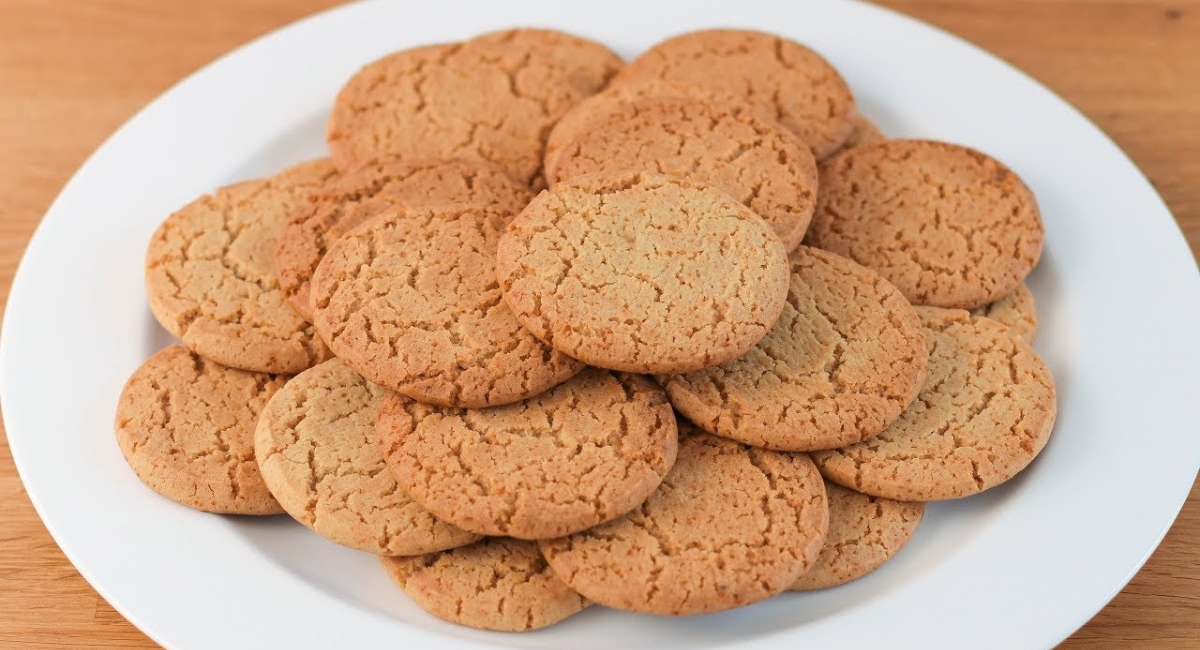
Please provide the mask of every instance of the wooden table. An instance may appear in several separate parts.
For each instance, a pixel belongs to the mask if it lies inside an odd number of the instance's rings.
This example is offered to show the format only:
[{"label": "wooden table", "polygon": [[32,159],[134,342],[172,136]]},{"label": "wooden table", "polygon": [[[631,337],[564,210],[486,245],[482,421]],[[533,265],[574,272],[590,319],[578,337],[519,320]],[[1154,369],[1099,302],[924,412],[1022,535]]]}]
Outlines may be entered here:
[{"label": "wooden table", "polygon": [[[12,277],[31,232],[63,184],[96,146],[140,107],[194,69],[247,40],[335,2],[331,0],[214,0],[192,3],[151,0],[0,0],[0,299],[6,300]],[[888,0],[885,4],[956,33],[1015,63],[1080,108],[1128,152],[1166,199],[1195,252],[1200,251],[1200,0]],[[156,646],[102,600],[66,560],[38,518],[18,480],[6,439],[0,442],[0,648],[151,648]],[[1066,648],[1200,649],[1200,542],[1200,491],[1194,486],[1188,503],[1162,545],[1130,583],[1103,611],[1062,646]]]}]

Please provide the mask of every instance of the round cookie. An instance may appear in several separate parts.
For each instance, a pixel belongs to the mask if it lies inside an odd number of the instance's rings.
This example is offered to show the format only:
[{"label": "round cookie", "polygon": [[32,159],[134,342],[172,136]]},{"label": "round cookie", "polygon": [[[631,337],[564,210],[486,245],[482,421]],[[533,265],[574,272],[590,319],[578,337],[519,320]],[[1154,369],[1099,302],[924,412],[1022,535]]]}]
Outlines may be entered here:
[{"label": "round cookie", "polygon": [[497,167],[480,161],[452,160],[414,160],[406,159],[365,166],[344,176],[313,194],[309,201],[291,215],[283,228],[275,254],[275,263],[281,287],[287,296],[290,306],[311,322],[310,285],[312,275],[333,240],[392,207],[427,208],[447,203],[477,205],[496,205],[515,214],[529,202],[533,194]]},{"label": "round cookie", "polygon": [[116,438],[126,461],[145,485],[167,498],[194,509],[224,514],[266,515],[284,512],[263,481],[254,453],[254,428],[262,408],[288,378],[228,368],[199,356],[176,344],[153,355],[131,375],[120,396],[115,421]]},{"label": "round cookie", "polygon": [[872,144],[888,140],[887,136],[874,124],[857,112],[852,119],[852,129],[849,136],[842,146],[839,152],[848,149],[868,144]]},{"label": "round cookie", "polygon": [[530,631],[554,624],[584,609],[589,603],[563,583],[549,568],[534,542],[505,538],[487,538],[474,544],[443,552],[413,557],[381,557],[381,562],[392,580],[426,611],[443,620],[480,629],[509,632]]},{"label": "round cookie", "polygon": [[1011,292],[997,301],[971,311],[972,316],[981,316],[993,319],[1007,326],[1015,333],[1027,342],[1032,344],[1035,338],[1038,325],[1035,300],[1026,283],[1022,282]]},{"label": "round cookie", "polygon": [[828,533],[815,563],[788,588],[793,591],[808,591],[841,585],[867,575],[884,564],[908,542],[924,514],[925,503],[898,501],[865,495],[827,481],[825,485],[829,503],[830,517]]},{"label": "round cookie", "polygon": [[545,137],[555,122],[568,108],[595,91],[577,79],[577,67],[546,55],[542,46],[530,47],[528,43],[501,44],[477,41],[464,44],[434,45],[394,53],[364,67],[338,93],[327,126],[327,142],[334,162],[343,171],[401,154],[406,157],[483,159],[498,165],[515,179],[530,186],[538,181]]},{"label": "round cookie", "polygon": [[199,198],[170,216],[155,233],[147,249],[145,278],[150,307],[158,321],[190,349],[224,365],[258,372],[296,373],[328,358],[329,353],[309,323],[290,309],[278,282],[273,260],[278,237],[286,218],[315,190],[337,175],[329,161],[322,159],[298,165],[267,179],[239,183]]},{"label": "round cookie", "polygon": [[848,149],[820,165],[820,189],[817,208],[808,232],[807,243],[851,258],[879,272],[899,288],[913,304],[972,309],[999,299],[1016,288],[1037,262],[1041,252],[1044,233],[1034,196],[1016,175],[995,160],[969,148],[939,142],[916,140],[894,140]]},{"label": "round cookie", "polygon": [[289,515],[329,540],[348,547],[381,555],[417,555],[446,549],[474,542],[479,537],[437,519],[401,490],[387,468],[376,438],[375,421],[385,390],[369,382],[335,358],[297,375],[271,398],[259,418],[254,437],[255,454],[266,485]]},{"label": "round cookie", "polygon": [[417,400],[441,405],[474,408],[511,403],[538,394],[576,374],[584,365],[554,350],[523,329],[504,301],[494,275],[496,248],[502,231],[512,218],[512,211],[493,207],[459,206],[421,211],[393,210],[347,233],[332,246],[316,270],[311,284],[315,326],[336,355],[368,379]]},{"label": "round cookie", "polygon": [[660,488],[639,508],[626,517],[567,537],[538,542],[553,571],[568,585],[589,600],[615,608],[655,614],[686,615],[713,612],[747,605],[782,592],[813,564],[827,531],[829,512],[822,480],[807,455],[767,451],[705,434],[681,420],[678,460]]},{"label": "round cookie", "polygon": [[744,354],[763,337],[782,311],[788,288],[788,263],[782,244],[764,220],[720,190],[694,182],[645,172],[589,175],[571,180],[539,195],[508,228],[500,242],[495,269],[507,302],[526,329],[553,347],[591,365],[641,373],[680,373],[723,363]]},{"label": "round cookie", "polygon": [[788,299],[781,316],[764,338],[748,353],[719,366],[659,379],[676,409],[708,432],[755,446],[788,451],[805,451],[839,447],[873,437],[898,418],[920,390],[926,373],[926,341],[916,312],[892,285],[877,274],[845,258],[803,245],[790,255],[792,274]]},{"label": "round cookie", "polygon": [[475,533],[532,539],[564,536],[617,518],[637,507],[660,483],[674,463],[677,449],[675,416],[661,389],[646,378],[591,368],[547,392],[517,404],[482,410],[437,408],[394,395],[381,408],[377,427],[386,460],[401,487],[436,516]]},{"label": "round cookie", "polygon": [[534,28],[517,28],[481,34],[468,42],[522,48],[540,56],[553,59],[564,65],[572,83],[590,93],[600,92],[624,65],[624,61],[614,52],[600,43],[558,30]]},{"label": "round cookie", "polygon": [[925,385],[917,398],[897,421],[873,439],[839,449],[813,452],[813,457],[825,478],[864,493],[898,500],[921,501],[953,499],[978,493],[1009,480],[1029,464],[1048,441],[1056,415],[1055,386],[1049,370],[1034,350],[1006,327],[987,318],[973,317],[966,311],[924,307],[916,308],[924,326],[930,350]]},{"label": "round cookie", "polygon": [[821,160],[837,150],[850,134],[855,102],[850,89],[838,72],[820,55],[798,43],[775,35],[745,30],[720,29],[687,33],[659,43],[630,63],[611,83],[615,86],[655,79],[709,87],[719,92],[748,100],[768,110],[783,125],[811,147],[816,158]]},{"label": "round cookie", "polygon": [[636,100],[612,111],[558,153],[552,175],[546,177],[552,189],[558,182],[585,174],[647,170],[704,183],[724,191],[748,207],[769,223],[788,251],[800,244],[815,207],[818,171],[810,150],[789,131],[756,116],[756,110],[733,104],[673,98]]}]

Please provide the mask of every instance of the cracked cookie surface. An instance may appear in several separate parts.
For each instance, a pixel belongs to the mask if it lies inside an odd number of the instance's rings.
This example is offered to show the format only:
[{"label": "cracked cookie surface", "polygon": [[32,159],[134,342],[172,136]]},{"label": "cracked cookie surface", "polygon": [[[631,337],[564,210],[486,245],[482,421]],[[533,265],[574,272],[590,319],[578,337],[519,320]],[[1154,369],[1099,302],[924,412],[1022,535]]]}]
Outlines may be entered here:
[{"label": "cracked cookie surface", "polygon": [[318,267],[312,282],[315,327],[336,355],[368,379],[417,400],[448,406],[478,408],[515,402],[540,393],[578,373],[583,364],[555,350],[525,331],[504,301],[493,270],[497,243],[513,212],[495,207],[460,206],[419,211],[395,209],[345,234],[330,249]]},{"label": "cracked cookie surface", "polygon": [[1030,346],[1000,323],[960,310],[918,307],[929,346],[929,363],[925,383],[919,395],[895,423],[870,440],[839,449],[813,452],[812,456],[824,476],[833,481],[864,493],[900,500],[921,501],[952,499],[976,494],[1007,481],[1028,466],[1049,440],[1056,413],[1056,397],[1053,379],[1044,362]]},{"label": "cracked cookie surface", "polygon": [[762,600],[785,590],[814,562],[826,533],[829,513],[822,480],[807,455],[777,452],[750,447],[704,433],[681,420],[679,450],[675,467],[649,499],[626,517],[570,536],[538,542],[543,554],[558,577],[589,600],[615,608],[655,614],[688,615],[731,609]]},{"label": "cracked cookie surface", "polygon": [[153,355],[132,374],[121,393],[116,414],[115,432],[123,456],[142,482],[158,493],[181,504],[204,511],[229,514],[266,515],[284,512],[264,484],[254,453],[254,426],[266,402],[288,379],[283,377],[228,368],[199,356],[176,344]]},{"label": "cracked cookie surface", "polygon": [[477,533],[535,539],[563,536],[621,517],[640,504],[658,486],[675,461],[677,442],[676,419],[661,389],[648,379],[591,368],[549,391],[518,404],[486,409],[450,409],[434,407],[393,395],[381,409],[377,427],[385,458],[403,489],[440,518]]},{"label": "cracked cookie surface", "polygon": [[818,249],[802,246],[791,254],[791,283],[784,311],[766,336],[750,352],[725,364],[690,373],[659,378],[675,408],[708,432],[756,446],[779,450],[802,451],[839,447],[866,439],[882,431],[901,414],[922,387],[927,359],[925,336],[916,312],[894,287],[876,273],[845,258]]},{"label": "cracked cookie surface", "polygon": [[827,481],[825,485],[829,503],[830,519],[828,532],[815,564],[788,588],[796,592],[832,587],[847,583],[870,573],[884,564],[908,542],[923,516],[925,504],[920,502],[899,501],[866,495]]},{"label": "cracked cookie surface", "polygon": [[476,41],[463,44],[434,45],[396,52],[366,66],[351,78],[337,96],[327,126],[327,142],[333,160],[341,170],[349,170],[369,162],[401,155],[408,157],[481,159],[499,165],[517,180],[531,186],[538,182],[544,141],[552,125],[567,109],[594,91],[576,78],[576,67],[545,54],[544,48],[519,41],[507,43]]},{"label": "cracked cookie surface", "polygon": [[426,611],[443,620],[480,629],[511,632],[535,630],[552,625],[584,609],[589,603],[560,580],[549,568],[534,542],[495,537],[449,551],[413,557],[381,557],[381,562],[392,580]]},{"label": "cracked cookie surface", "polygon": [[973,316],[981,316],[993,319],[1007,326],[1015,333],[1027,342],[1032,344],[1036,336],[1038,324],[1035,300],[1026,283],[1022,282],[1014,290],[997,301],[971,311]]},{"label": "cracked cookie surface", "polygon": [[402,207],[421,209],[443,204],[496,205],[515,214],[529,202],[533,194],[498,167],[480,161],[419,159],[403,159],[365,166],[345,175],[313,194],[307,202],[289,217],[283,228],[275,254],[275,263],[280,285],[293,309],[308,320],[312,319],[310,292],[312,275],[331,244],[342,235],[391,208]]},{"label": "cracked cookie surface", "polygon": [[145,280],[151,309],[158,321],[188,348],[224,365],[260,372],[296,373],[330,357],[329,352],[309,324],[289,307],[275,273],[274,256],[279,234],[288,215],[303,203],[307,196],[337,175],[329,161],[322,159],[298,165],[267,179],[249,181],[221,188],[211,195],[203,196],[170,216],[155,233],[147,249]]},{"label": "cracked cookie surface", "polygon": [[443,550],[477,541],[478,537],[435,518],[400,489],[387,467],[377,441],[374,422],[386,390],[372,384],[335,358],[297,375],[271,398],[260,416],[254,435],[255,454],[265,483],[288,514],[327,539],[352,548],[381,555],[414,555]]},{"label": "cracked cookie surface", "polygon": [[588,130],[558,152],[553,172],[547,178],[552,189],[558,182],[585,174],[646,170],[707,184],[724,191],[765,219],[789,251],[800,244],[815,207],[818,169],[809,149],[792,133],[755,115],[756,110],[737,105],[687,99],[653,98],[626,103],[589,125]]},{"label": "cracked cookie surface", "polygon": [[873,123],[859,113],[856,113],[852,119],[852,129],[849,136],[838,151],[842,151],[859,146],[881,142],[888,140],[887,136]]},{"label": "cracked cookie surface", "polygon": [[572,83],[582,88],[589,94],[600,92],[624,65],[624,61],[614,52],[601,43],[559,30],[535,28],[518,28],[486,33],[471,39],[468,43],[511,46],[532,51],[537,55],[552,59],[564,65]]},{"label": "cracked cookie surface", "polygon": [[883,274],[915,305],[973,309],[1002,298],[1017,287],[1040,259],[1044,233],[1035,198],[1021,180],[998,161],[966,147],[924,140],[894,140],[849,149],[820,164],[819,201],[808,232],[807,243],[848,257]]},{"label": "cracked cookie surface", "polygon": [[793,41],[762,32],[723,29],[692,32],[671,38],[656,45],[631,62],[612,82],[613,87],[649,79],[659,79],[707,87],[759,104],[808,145],[819,161],[837,150],[850,134],[855,102],[850,89],[836,69],[817,53]]},{"label": "cracked cookie surface", "polygon": [[592,365],[631,372],[660,373],[688,372],[734,359],[753,347],[774,323],[783,308],[788,288],[788,264],[783,245],[764,220],[723,192],[709,186],[646,172],[592,175],[575,178],[539,195],[510,225],[500,242],[495,269],[507,302],[526,329],[556,349]]}]

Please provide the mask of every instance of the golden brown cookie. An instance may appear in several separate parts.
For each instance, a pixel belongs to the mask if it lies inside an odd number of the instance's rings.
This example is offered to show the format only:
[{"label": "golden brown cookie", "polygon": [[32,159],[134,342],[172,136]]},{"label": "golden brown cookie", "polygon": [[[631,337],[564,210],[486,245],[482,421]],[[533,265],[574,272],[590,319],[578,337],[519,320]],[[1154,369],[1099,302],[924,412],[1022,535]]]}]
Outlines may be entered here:
[{"label": "golden brown cookie", "polygon": [[720,29],[687,33],[659,43],[630,63],[612,82],[613,86],[642,82],[647,79],[659,79],[713,88],[719,92],[744,98],[769,110],[783,126],[792,131],[811,147],[816,158],[820,160],[837,150],[850,134],[855,102],[851,91],[839,73],[820,55],[798,43],[775,35],[745,30]]},{"label": "golden brown cookie", "polygon": [[543,57],[553,59],[564,65],[572,83],[584,89],[589,94],[598,92],[604,88],[612,77],[624,66],[624,62],[617,54],[601,43],[558,30],[534,28],[517,28],[481,34],[468,42],[521,48]]},{"label": "golden brown cookie", "polygon": [[430,406],[394,395],[383,403],[377,427],[386,460],[402,489],[437,516],[472,532],[533,540],[570,534],[622,516],[643,502],[672,467],[678,449],[675,417],[662,389],[646,378],[591,368],[547,392],[517,404],[487,409],[450,409]]},{"label": "golden brown cookie", "polygon": [[375,434],[375,419],[386,391],[369,382],[337,359],[331,359],[296,376],[270,399],[260,417],[254,435],[254,449],[265,483],[289,515],[329,540],[359,550],[382,555],[417,555],[442,550],[474,542],[479,537],[440,521],[403,492],[387,468]]},{"label": "golden brown cookie", "polygon": [[639,508],[626,517],[564,538],[543,541],[538,544],[554,572],[568,585],[590,600],[615,608],[655,614],[686,615],[726,610],[762,600],[785,590],[814,562],[827,530],[829,512],[822,480],[807,455],[767,451],[706,434],[681,421],[678,460],[660,488]]},{"label": "golden brown cookie", "polygon": [[886,141],[888,139],[877,126],[857,112],[852,119],[853,127],[849,136],[838,152],[848,149],[863,145]]},{"label": "golden brown cookie", "polygon": [[817,186],[817,167],[809,149],[791,133],[775,123],[756,117],[757,110],[738,105],[688,99],[654,98],[630,102],[610,112],[558,153],[553,173],[547,177],[551,189],[560,181],[586,174],[646,170],[707,184],[726,192],[766,220],[789,251],[800,244],[815,206]]},{"label": "golden brown cookie", "polygon": [[899,416],[922,388],[926,366],[926,342],[918,315],[895,287],[872,271],[832,253],[802,246],[791,254],[791,286],[783,313],[768,334],[748,353],[725,364],[682,375],[659,377],[674,407],[708,432],[755,446],[788,451],[827,449],[862,441],[882,431]]},{"label": "golden brown cookie", "polygon": [[1018,177],[996,160],[966,147],[924,140],[894,140],[848,149],[820,165],[821,178],[817,209],[809,229],[807,243],[851,258],[880,273],[899,288],[913,304],[972,309],[999,299],[1015,289],[1039,260],[1044,234],[1035,198]]},{"label": "golden brown cookie", "polygon": [[552,625],[584,609],[589,603],[563,583],[549,568],[534,542],[505,538],[487,538],[474,544],[443,552],[413,557],[381,557],[382,564],[394,582],[425,610],[443,620],[480,629],[510,632],[534,630]]},{"label": "golden brown cookie", "polygon": [[315,326],[334,352],[367,379],[421,401],[448,406],[477,408],[512,403],[540,393],[576,374],[584,365],[554,350],[524,330],[505,303],[494,274],[495,247],[513,212],[492,207],[461,206],[421,211],[393,210],[347,233],[332,246],[316,270],[312,283]]},{"label": "golden brown cookie", "polygon": [[1015,333],[1027,342],[1032,344],[1035,338],[1038,324],[1035,300],[1026,283],[1022,282],[1014,290],[997,301],[971,311],[973,316],[984,316],[997,321],[1007,326]]},{"label": "golden brown cookie", "polygon": [[789,590],[804,591],[832,587],[847,583],[873,572],[898,552],[911,538],[924,514],[925,504],[920,502],[899,501],[866,495],[827,481],[825,485],[829,501],[830,519],[828,533],[815,564],[792,584]]},{"label": "golden brown cookie", "polygon": [[200,198],[170,216],[159,228],[149,244],[146,260],[146,284],[151,308],[159,323],[192,350],[222,364],[253,371],[294,374],[329,357],[329,353],[310,325],[288,307],[274,270],[274,253],[285,218],[305,200],[308,195],[337,174],[327,159],[300,164],[267,179],[239,183]]},{"label": "golden brown cookie", "polygon": [[496,205],[516,214],[533,198],[528,189],[515,181],[502,170],[482,161],[452,160],[418,160],[404,159],[366,166],[345,175],[313,194],[307,202],[289,217],[282,231],[275,254],[275,262],[280,284],[292,308],[311,321],[310,284],[312,275],[330,245],[340,236],[390,208],[405,207],[419,210],[443,204]]},{"label": "golden brown cookie", "polygon": [[828,479],[861,492],[898,500],[925,501],[959,498],[981,492],[1009,480],[1029,464],[1049,440],[1056,413],[1055,383],[1047,367],[1031,346],[997,322],[957,310],[918,307],[929,345],[929,364],[924,387],[918,397],[895,423],[873,439],[840,449],[814,452],[812,457]]},{"label": "golden brown cookie", "polygon": [[368,162],[402,155],[406,157],[483,159],[499,166],[523,184],[535,184],[540,171],[544,140],[551,127],[568,108],[595,91],[578,80],[578,67],[546,55],[542,47],[530,47],[527,42],[506,44],[477,41],[464,44],[433,45],[394,53],[364,67],[339,91],[327,125],[327,141],[333,160],[341,170],[349,170]]},{"label": "golden brown cookie", "polygon": [[267,400],[288,380],[283,377],[228,368],[197,355],[178,345],[172,345],[149,358],[128,380],[119,399],[114,430],[123,456],[142,482],[156,492],[186,506],[208,512],[253,515],[277,514],[283,512],[263,481],[255,459],[253,438],[255,424]]},{"label": "golden brown cookie", "polygon": [[734,359],[753,347],[779,317],[788,291],[788,265],[783,246],[764,220],[720,190],[697,183],[650,173],[617,173],[578,177],[538,196],[509,227],[500,243],[495,269],[507,302],[527,330],[556,349],[592,365],[633,372],[654,373],[688,372]]}]

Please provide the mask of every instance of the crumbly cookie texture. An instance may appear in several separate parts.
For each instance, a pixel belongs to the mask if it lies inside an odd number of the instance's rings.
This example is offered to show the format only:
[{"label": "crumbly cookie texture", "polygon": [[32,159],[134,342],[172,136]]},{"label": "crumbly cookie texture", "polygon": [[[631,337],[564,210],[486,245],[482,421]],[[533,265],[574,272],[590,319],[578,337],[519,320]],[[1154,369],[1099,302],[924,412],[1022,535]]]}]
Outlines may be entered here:
[{"label": "crumbly cookie texture", "polygon": [[609,113],[559,152],[552,175],[547,176],[552,189],[560,181],[591,173],[647,170],[708,184],[728,193],[767,221],[789,251],[800,244],[815,207],[817,188],[817,168],[810,151],[795,135],[778,125],[756,117],[756,110],[737,105],[687,99],[653,98],[627,103]]},{"label": "crumbly cookie texture", "polygon": [[750,352],[725,364],[690,373],[659,378],[674,406],[693,422],[709,432],[749,444],[777,450],[804,451],[845,446],[874,436],[891,424],[915,398],[925,379],[927,354],[925,337],[917,313],[892,285],[877,274],[845,258],[821,250],[802,246],[790,255],[792,274],[788,299],[781,316],[764,338]]},{"label": "crumbly cookie texture", "polygon": [[929,346],[929,364],[924,387],[914,402],[894,424],[872,439],[840,449],[814,452],[813,457],[825,478],[861,492],[898,500],[927,501],[957,498],[972,495],[1003,483],[1028,466],[1049,440],[1056,413],[1055,386],[1049,370],[1029,344],[995,321],[958,310],[918,307]]},{"label": "crumbly cookie texture", "polygon": [[590,94],[600,92],[624,65],[624,61],[614,52],[599,42],[557,30],[536,28],[517,28],[486,33],[471,39],[472,43],[509,46],[529,50],[537,55],[553,59],[564,65],[572,83],[582,88]]},{"label": "crumbly cookie texture", "polygon": [[818,161],[836,151],[850,134],[855,107],[853,95],[841,75],[820,55],[799,43],[770,34],[745,30],[720,29],[687,33],[659,43],[631,62],[613,81],[614,86],[654,79],[704,86],[756,103],[772,113],[778,121],[809,145]]},{"label": "crumbly cookie texture", "polygon": [[313,276],[314,325],[337,356],[368,379],[420,401],[447,406],[478,408],[512,403],[540,393],[576,374],[584,365],[553,349],[523,329],[504,301],[493,271],[497,243],[513,212],[493,207],[461,206],[445,209],[391,211],[346,234],[331,247]]},{"label": "crumbly cookie texture", "polygon": [[532,193],[498,167],[481,161],[421,159],[399,159],[366,166],[346,174],[313,194],[307,202],[291,214],[283,228],[275,254],[275,263],[280,285],[293,309],[307,320],[313,320],[310,296],[312,275],[331,244],[348,231],[393,208],[426,209],[443,204],[492,205],[517,213],[530,201]]},{"label": "crumbly cookie texture", "polygon": [[789,589],[795,591],[806,591],[826,588],[848,583],[876,570],[897,553],[911,538],[924,514],[925,504],[920,502],[899,501],[862,494],[827,481],[825,485],[829,501],[830,519],[828,534],[814,565],[794,582]]},{"label": "crumbly cookie texture", "polygon": [[386,401],[379,415],[378,434],[388,463],[402,488],[438,517],[480,534],[540,539],[571,534],[619,517],[637,507],[657,487],[675,462],[677,447],[676,419],[661,389],[648,379],[591,368],[543,394],[517,404],[482,410],[437,408],[395,395]]},{"label": "crumbly cookie texture", "polygon": [[204,511],[229,514],[266,515],[284,512],[266,487],[255,459],[253,438],[255,423],[268,400],[288,379],[284,377],[229,368],[203,358],[176,344],[156,353],[132,374],[120,395],[114,429],[123,456],[142,482],[158,493],[184,505]]},{"label": "crumbly cookie texture", "polygon": [[255,453],[264,481],[288,514],[327,539],[352,548],[381,555],[416,555],[442,550],[474,542],[480,537],[438,520],[400,489],[387,467],[377,441],[375,419],[386,391],[366,380],[335,358],[299,374],[271,398],[258,421],[254,437]]},{"label": "crumbly cookie texture", "polygon": [[654,614],[687,615],[726,610],[762,600],[786,589],[814,562],[827,530],[829,512],[822,480],[806,455],[762,450],[706,434],[681,421],[679,454],[674,469],[650,498],[627,517],[570,536],[538,542],[554,573],[589,600],[616,608]]},{"label": "crumbly cookie texture", "polygon": [[987,305],[1014,290],[1035,265],[1041,255],[1044,233],[1034,196],[1016,175],[994,159],[967,147],[925,140],[895,140],[851,148],[821,164],[818,203],[807,237],[807,243],[851,258],[879,272],[899,288],[913,304],[969,309]]},{"label": "crumbly cookie texture", "polygon": [[857,112],[852,119],[852,129],[849,136],[838,152],[848,149],[868,144],[872,144],[888,140],[887,136],[872,122]]},{"label": "crumbly cookie texture", "polygon": [[1012,291],[997,301],[971,311],[972,315],[987,317],[1002,323],[1027,342],[1032,344],[1036,335],[1038,324],[1035,300],[1026,283],[1022,282]]},{"label": "crumbly cookie texture", "polygon": [[147,250],[145,278],[150,307],[158,321],[188,348],[223,365],[254,371],[274,373],[297,373],[331,356],[311,326],[287,306],[285,293],[280,289],[274,266],[274,253],[284,221],[312,192],[335,177],[336,172],[327,159],[300,164],[267,179],[239,183],[200,198],[170,216],[156,231]]},{"label": "crumbly cookie texture", "polygon": [[542,48],[514,42],[507,43],[476,41],[463,44],[436,45],[396,52],[364,67],[339,91],[327,125],[327,141],[333,162],[346,171],[372,161],[402,155],[410,157],[482,159],[500,166],[517,180],[531,186],[538,182],[544,142],[551,127],[567,109],[595,91],[578,79],[577,67],[545,54]]},{"label": "crumbly cookie texture", "polygon": [[480,629],[510,632],[529,631],[552,625],[584,609],[589,603],[563,583],[549,568],[534,542],[495,537],[449,551],[413,557],[381,557],[381,562],[392,580],[426,611],[443,620]]},{"label": "crumbly cookie texture", "polygon": [[630,372],[680,373],[723,363],[744,354],[764,336],[782,311],[788,288],[788,263],[782,244],[764,220],[720,190],[694,182],[643,172],[584,175],[539,195],[508,228],[499,246],[495,269],[507,303],[527,330],[554,348],[592,365]]}]

